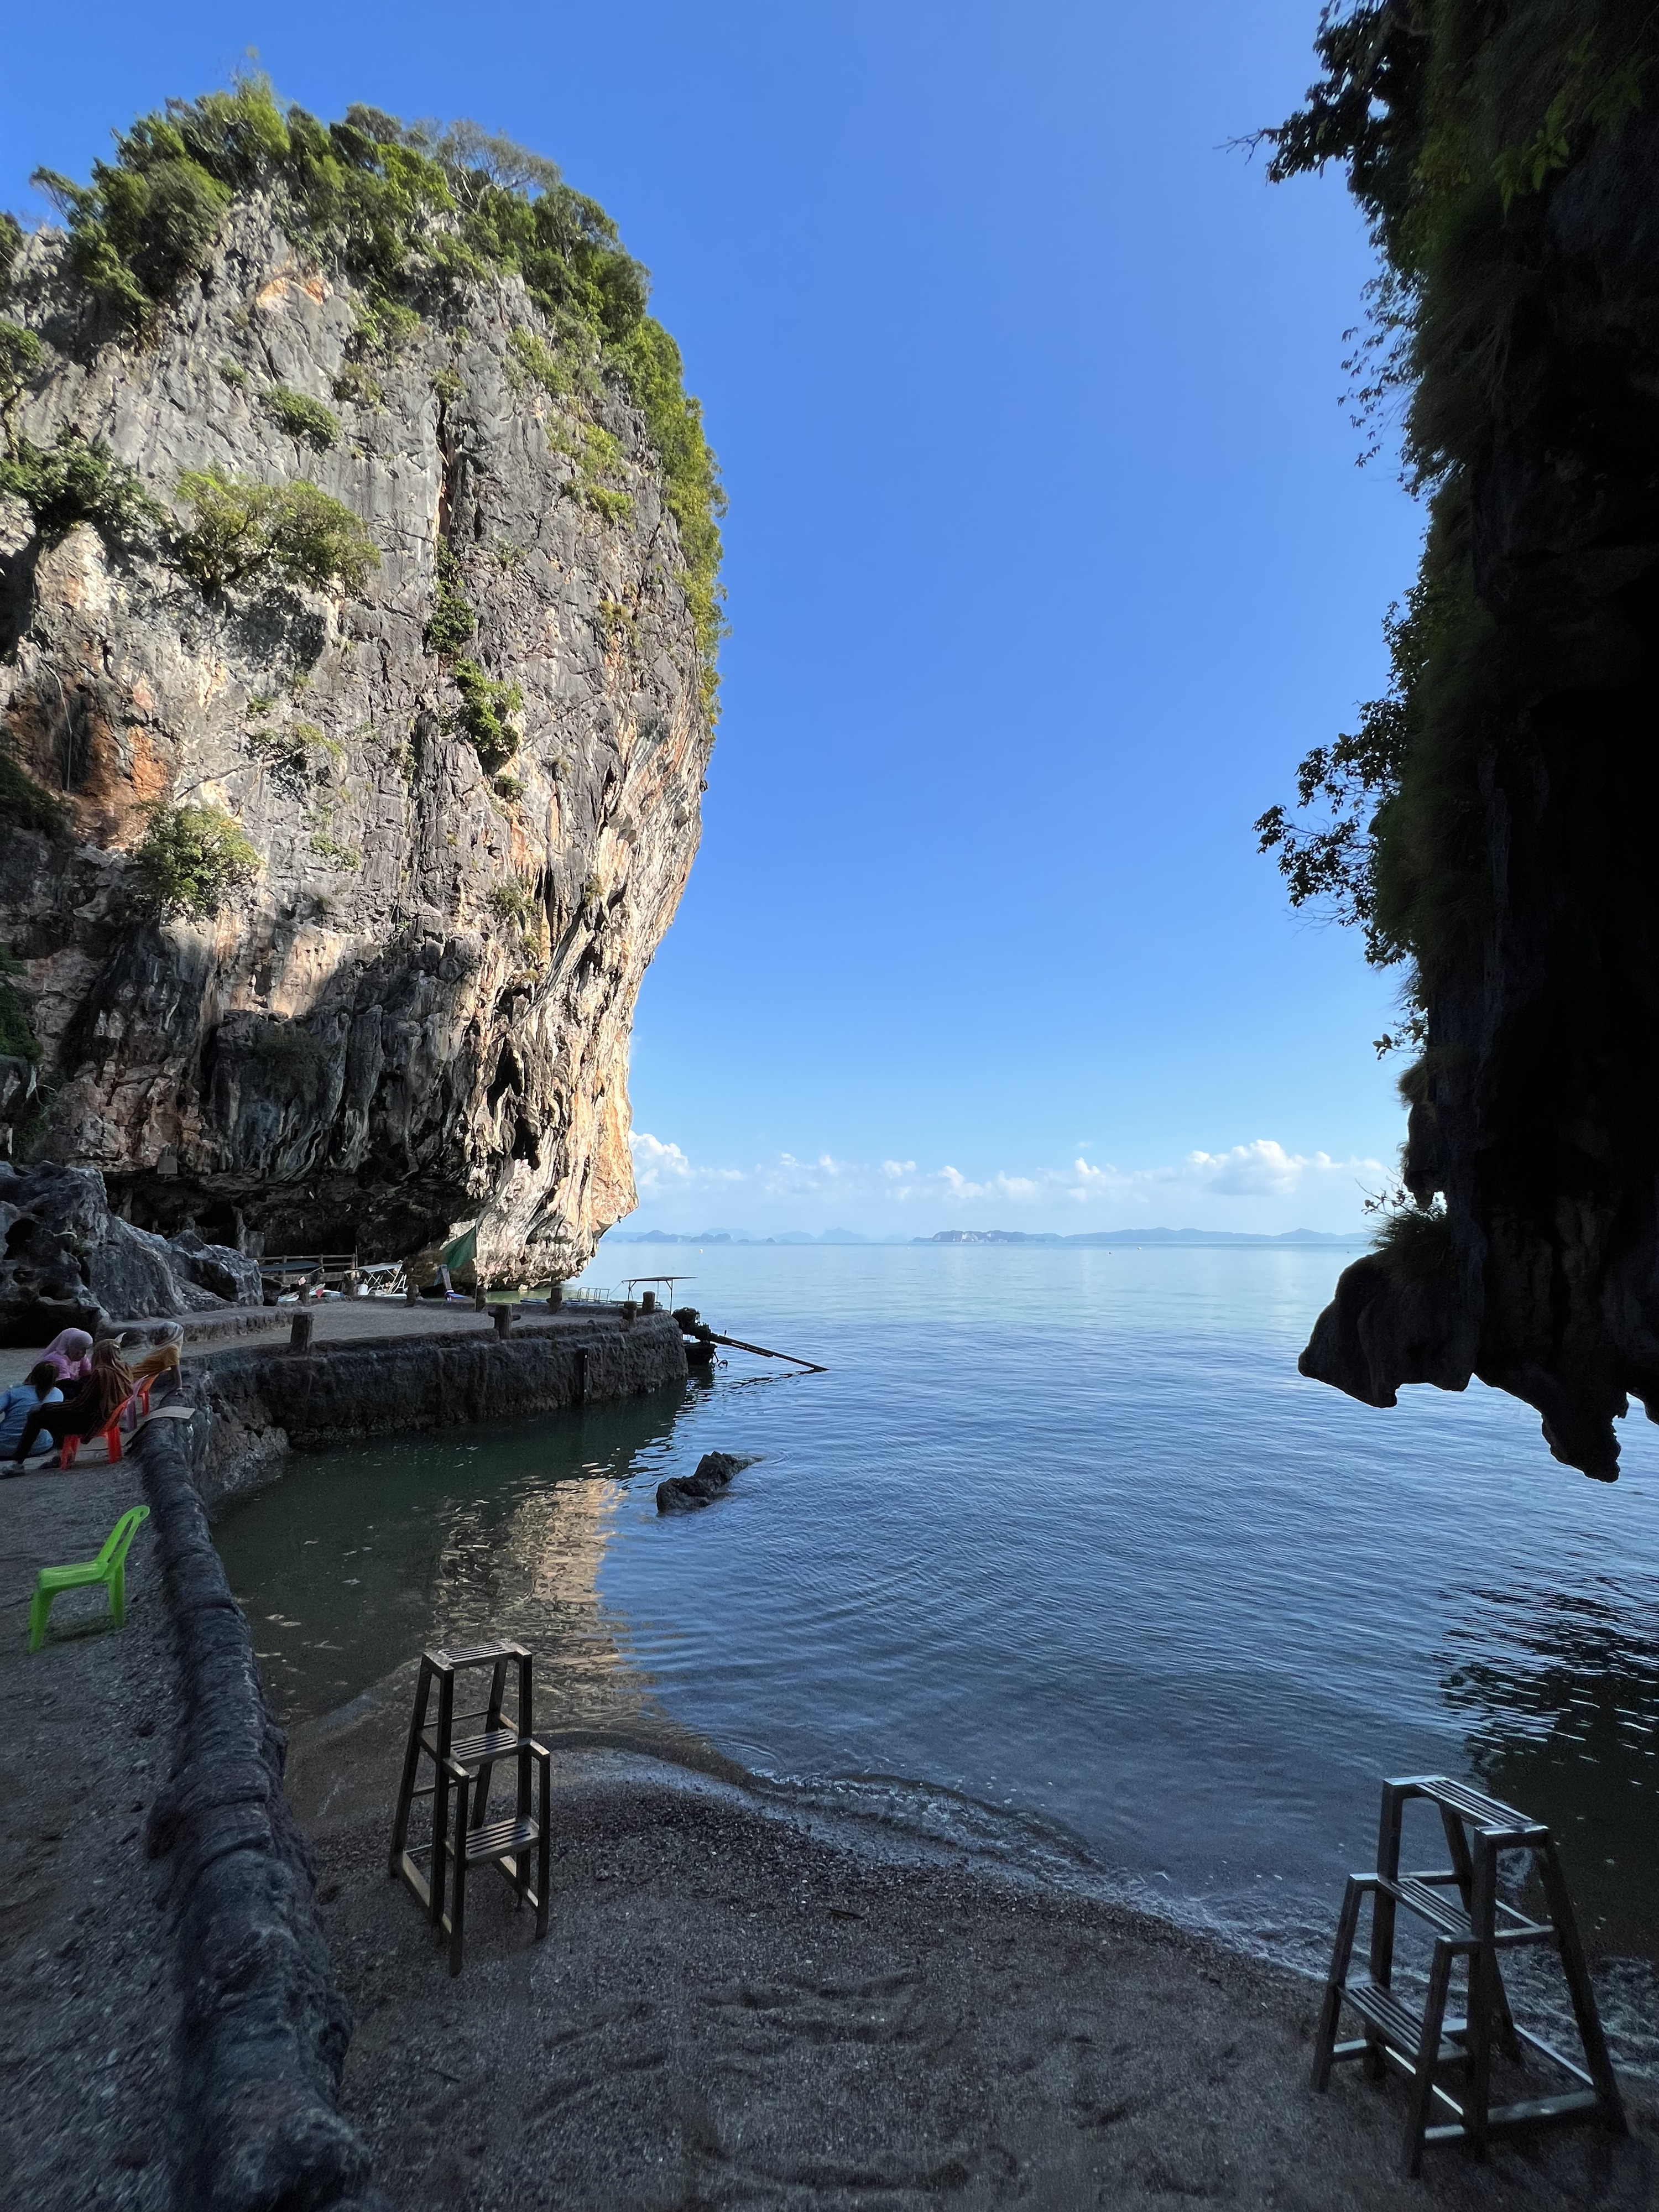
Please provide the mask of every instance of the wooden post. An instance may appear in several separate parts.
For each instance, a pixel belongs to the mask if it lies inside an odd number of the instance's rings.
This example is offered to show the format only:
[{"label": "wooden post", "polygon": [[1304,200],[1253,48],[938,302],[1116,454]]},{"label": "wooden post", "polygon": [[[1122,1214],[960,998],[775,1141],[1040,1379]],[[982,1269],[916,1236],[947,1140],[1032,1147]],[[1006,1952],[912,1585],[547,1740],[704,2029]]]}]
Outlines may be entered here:
[{"label": "wooden post", "polygon": [[295,1315],[291,1328],[290,1347],[295,1352],[309,1352],[312,1348],[314,1317],[310,1312],[300,1311]]},{"label": "wooden post", "polygon": [[498,1338],[504,1340],[508,1337],[510,1332],[514,1310],[510,1304],[498,1304],[493,1310],[495,1333]]}]

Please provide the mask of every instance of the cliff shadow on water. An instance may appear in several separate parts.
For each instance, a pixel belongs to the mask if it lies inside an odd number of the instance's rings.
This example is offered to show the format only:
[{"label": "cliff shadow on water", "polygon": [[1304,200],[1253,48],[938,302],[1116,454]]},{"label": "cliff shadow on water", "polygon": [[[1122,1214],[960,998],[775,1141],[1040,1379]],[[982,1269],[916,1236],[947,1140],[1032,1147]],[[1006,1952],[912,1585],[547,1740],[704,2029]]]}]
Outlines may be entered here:
[{"label": "cliff shadow on water", "polygon": [[538,1725],[549,1730],[689,1746],[693,1739],[649,1711],[650,1682],[629,1660],[597,1586],[613,1522],[630,1483],[647,1488],[666,1468],[687,1389],[669,1387],[644,1398],[573,1408],[549,1420],[489,1425],[291,1457],[281,1481],[226,1509],[214,1532],[233,1587],[248,1607],[263,1677],[279,1722],[295,1730],[302,1774],[312,1723],[363,1728],[382,1749],[404,1726],[414,1662],[424,1648],[518,1637],[536,1652]]}]

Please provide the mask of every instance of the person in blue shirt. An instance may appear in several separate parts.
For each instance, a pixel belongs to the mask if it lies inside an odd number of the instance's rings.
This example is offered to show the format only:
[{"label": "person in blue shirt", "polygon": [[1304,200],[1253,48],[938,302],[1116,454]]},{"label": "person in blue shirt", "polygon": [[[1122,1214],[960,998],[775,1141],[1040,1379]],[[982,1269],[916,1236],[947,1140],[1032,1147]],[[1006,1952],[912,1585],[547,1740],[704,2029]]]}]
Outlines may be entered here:
[{"label": "person in blue shirt", "polygon": [[11,1457],[15,1452],[29,1416],[41,1406],[63,1403],[59,1371],[52,1361],[43,1359],[36,1364],[23,1383],[10,1387],[0,1400],[0,1458]]}]

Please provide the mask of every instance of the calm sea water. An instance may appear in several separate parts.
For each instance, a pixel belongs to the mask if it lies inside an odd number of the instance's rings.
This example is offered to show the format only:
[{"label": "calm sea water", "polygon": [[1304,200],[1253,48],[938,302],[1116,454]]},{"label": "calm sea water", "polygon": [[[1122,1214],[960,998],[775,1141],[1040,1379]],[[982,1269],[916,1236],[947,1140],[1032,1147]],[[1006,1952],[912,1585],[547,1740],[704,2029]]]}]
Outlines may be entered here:
[{"label": "calm sea water", "polygon": [[[1659,1434],[1638,1416],[1623,1425],[1624,1477],[1595,1485],[1550,1460],[1531,1412],[1491,1392],[1409,1391],[1395,1412],[1370,1411],[1297,1376],[1294,1359],[1346,1255],[1313,1249],[714,1248],[602,1255],[601,1280],[656,1263],[695,1275],[683,1291],[722,1330],[823,1360],[827,1374],[782,1376],[736,1353],[710,1384],[577,1415],[301,1458],[284,1482],[228,1516],[217,1534],[282,1717],[301,1723],[356,1697],[428,1643],[513,1632],[538,1651],[539,1722],[669,1750],[702,1744],[825,1805],[952,1839],[1049,1877],[1091,1881],[1308,1963],[1324,1949],[1345,1871],[1371,1860],[1379,1778],[1425,1769],[1464,1774],[1556,1825],[1590,1941],[1612,1970],[1631,2056],[1659,2024],[1646,1967],[1659,1956]],[[720,1504],[688,1518],[656,1516],[654,1485],[712,1448],[757,1455]]]}]

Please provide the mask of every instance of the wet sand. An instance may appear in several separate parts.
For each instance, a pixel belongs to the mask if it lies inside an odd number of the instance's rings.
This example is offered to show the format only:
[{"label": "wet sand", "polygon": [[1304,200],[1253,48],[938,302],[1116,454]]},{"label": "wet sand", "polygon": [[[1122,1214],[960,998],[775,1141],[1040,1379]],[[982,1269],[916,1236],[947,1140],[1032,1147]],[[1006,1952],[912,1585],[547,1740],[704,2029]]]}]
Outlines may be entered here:
[{"label": "wet sand", "polygon": [[939,1855],[907,1864],[732,1786],[591,1752],[556,1750],[554,1924],[544,1945],[495,1875],[471,1886],[467,1965],[458,1980],[408,1891],[385,1873],[401,1697],[356,1727],[297,1740],[295,1795],[317,1855],[324,1923],[357,2024],[346,2069],[343,2107],[374,2145],[380,2182],[399,2204],[497,2212],[556,2203],[566,2212],[665,2212],[684,2207],[1168,2207],[1183,2200],[1306,2212],[1363,2208],[1588,2207],[1631,2212],[1659,2201],[1659,2141],[1648,2093],[1632,2090],[1631,2139],[1578,2128],[1500,2144],[1481,2165],[1457,2149],[1433,2151],[1422,2183],[1399,2175],[1405,2091],[1343,2068],[1324,2098],[1307,2087],[1316,1986],[1122,1908],[1018,1885]]}]

